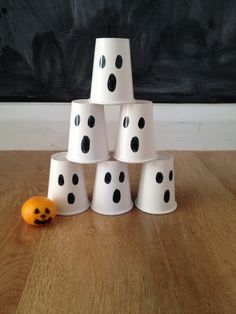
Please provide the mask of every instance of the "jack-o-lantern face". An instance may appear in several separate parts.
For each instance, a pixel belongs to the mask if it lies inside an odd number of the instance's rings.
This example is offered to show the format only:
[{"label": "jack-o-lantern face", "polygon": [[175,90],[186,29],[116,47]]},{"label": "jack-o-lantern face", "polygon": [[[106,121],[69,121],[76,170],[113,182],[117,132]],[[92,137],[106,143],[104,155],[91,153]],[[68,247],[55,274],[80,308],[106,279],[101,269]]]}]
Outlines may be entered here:
[{"label": "jack-o-lantern face", "polygon": [[41,226],[49,224],[55,217],[56,215],[56,208],[54,202],[49,199],[45,197],[39,196],[35,196],[26,201],[23,206],[21,212],[23,218],[25,222],[32,225]]}]

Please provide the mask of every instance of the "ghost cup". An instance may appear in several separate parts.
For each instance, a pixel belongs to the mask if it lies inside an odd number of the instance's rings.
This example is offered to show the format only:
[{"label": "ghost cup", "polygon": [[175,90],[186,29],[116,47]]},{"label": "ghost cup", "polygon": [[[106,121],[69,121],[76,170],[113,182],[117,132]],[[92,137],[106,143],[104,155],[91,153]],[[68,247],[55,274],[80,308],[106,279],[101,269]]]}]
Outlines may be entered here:
[{"label": "ghost cup", "polygon": [[91,207],[94,211],[100,214],[107,215],[118,215],[126,213],[132,209],[133,205],[131,198],[130,186],[129,179],[128,169],[127,164],[117,161],[111,160],[103,162],[97,164],[94,186]]},{"label": "ghost cup", "polygon": [[136,100],[136,102],[132,104],[125,104],[121,106],[119,122],[116,142],[115,147],[114,158],[121,161],[131,163],[141,163],[156,159],[157,157],[155,146],[155,137],[153,115],[153,103],[150,101],[140,100]]},{"label": "ghost cup", "polygon": [[165,153],[158,153],[158,159],[143,164],[141,174],[137,198],[135,202],[136,206],[141,210],[147,213],[154,214],[164,214],[172,212],[176,209],[177,205],[175,198],[174,173],[173,157],[169,154]]},{"label": "ghost cup", "polygon": [[81,99],[72,101],[70,126],[69,137],[68,152],[67,157],[70,161],[75,162],[82,163],[94,163],[105,160],[109,159],[109,154],[107,136],[105,126],[105,122],[104,107],[96,104],[91,103],[85,99]]},{"label": "ghost cup", "polygon": [[48,191],[48,198],[54,201],[56,205],[58,215],[71,215],[78,214],[88,209],[89,205],[86,188],[83,166],[79,164],[70,161],[66,158],[67,152],[61,152],[52,155],[51,158]]},{"label": "ghost cup", "polygon": [[133,87],[131,63],[130,48],[130,44],[129,39],[121,38],[98,38],[96,40],[94,57],[90,99],[91,102],[99,104],[111,104],[132,103],[134,102]]}]

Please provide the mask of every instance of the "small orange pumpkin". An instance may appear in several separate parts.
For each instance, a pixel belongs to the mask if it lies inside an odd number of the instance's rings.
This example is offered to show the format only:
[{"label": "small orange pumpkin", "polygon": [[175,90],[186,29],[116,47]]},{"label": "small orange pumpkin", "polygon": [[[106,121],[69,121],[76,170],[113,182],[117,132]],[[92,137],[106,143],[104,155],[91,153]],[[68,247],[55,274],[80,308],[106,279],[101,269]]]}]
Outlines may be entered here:
[{"label": "small orange pumpkin", "polygon": [[23,218],[26,223],[29,224],[37,226],[41,226],[49,224],[55,217],[56,215],[56,207],[53,201],[52,201],[46,197],[40,196],[34,196],[26,201],[23,205],[21,212]]}]

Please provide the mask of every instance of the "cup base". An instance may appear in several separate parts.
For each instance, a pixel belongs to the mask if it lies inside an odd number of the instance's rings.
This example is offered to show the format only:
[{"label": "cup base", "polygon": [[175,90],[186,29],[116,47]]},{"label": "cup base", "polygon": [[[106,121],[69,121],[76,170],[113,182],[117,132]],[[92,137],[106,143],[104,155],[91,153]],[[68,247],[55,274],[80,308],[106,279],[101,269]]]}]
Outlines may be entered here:
[{"label": "cup base", "polygon": [[60,212],[57,212],[57,215],[60,216],[70,216],[77,215],[84,212],[88,210],[89,208],[89,204],[88,207],[87,207],[84,209],[77,211],[70,212],[66,213],[62,212],[64,213]]},{"label": "cup base", "polygon": [[162,215],[171,213],[175,211],[177,207],[177,202],[175,202],[173,207],[167,210],[164,210],[164,211],[160,208],[155,209],[145,208],[141,206],[138,205],[137,200],[135,200],[135,204],[138,209],[143,212],[150,214]]},{"label": "cup base", "polygon": [[144,163],[158,159],[157,158],[157,154],[153,155],[155,156],[149,158],[143,159],[139,159],[125,158],[115,155],[113,155],[113,158],[122,162],[129,163]]},{"label": "cup base", "polygon": [[80,160],[72,158],[67,154],[66,156],[67,160],[68,160],[75,163],[84,164],[91,164],[100,162],[105,161],[110,159],[110,155],[108,155],[105,157],[98,159],[94,160],[86,159],[88,160],[84,159],[86,160]]},{"label": "cup base", "polygon": [[98,214],[100,214],[106,216],[116,216],[125,214],[129,212],[133,207],[133,201],[130,206],[126,209],[124,209],[118,212],[107,211],[107,212],[103,209],[104,210],[99,210],[94,208],[93,205],[90,206],[93,211]]}]

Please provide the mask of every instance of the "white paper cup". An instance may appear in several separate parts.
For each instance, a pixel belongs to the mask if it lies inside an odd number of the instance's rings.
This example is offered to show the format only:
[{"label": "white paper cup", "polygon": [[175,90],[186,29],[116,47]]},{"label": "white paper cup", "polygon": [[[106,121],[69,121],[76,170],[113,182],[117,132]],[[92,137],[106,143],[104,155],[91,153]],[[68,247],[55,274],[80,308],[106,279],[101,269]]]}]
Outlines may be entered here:
[{"label": "white paper cup", "polygon": [[118,161],[106,161],[97,164],[93,193],[91,208],[96,212],[100,214],[107,215],[118,215],[126,213],[132,209],[133,205],[131,198],[130,186],[129,179],[128,169],[127,164],[122,163]]},{"label": "white paper cup", "polygon": [[172,212],[176,209],[177,205],[175,198],[174,173],[173,158],[170,154],[164,153],[159,153],[158,158],[154,161],[148,162],[143,165],[140,179],[138,193],[137,198],[135,202],[136,206],[141,210],[147,213],[154,214],[164,214]]},{"label": "white paper cup", "polygon": [[81,99],[72,101],[71,112],[70,127],[69,136],[68,153],[67,157],[70,161],[84,164],[93,163],[109,159],[109,153],[107,137],[105,125],[104,107],[99,105],[90,103],[87,99]]},{"label": "white paper cup", "polygon": [[94,58],[92,79],[91,88],[90,101],[99,104],[113,104],[130,103],[134,102],[133,88],[132,75],[129,39],[119,38],[98,38],[96,40]]},{"label": "white paper cup", "polygon": [[67,152],[61,152],[52,155],[51,158],[50,170],[48,190],[48,198],[54,201],[56,205],[58,215],[71,215],[78,214],[84,211],[89,208],[89,203],[87,195],[85,179],[84,177],[83,166],[79,164],[71,162],[66,158]]},{"label": "white paper cup", "polygon": [[141,163],[156,159],[157,157],[155,146],[155,137],[153,115],[153,103],[150,101],[140,100],[136,100],[136,102],[132,104],[126,104],[121,106],[119,122],[116,142],[115,147],[114,158],[121,161],[129,163]]}]

